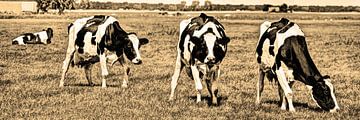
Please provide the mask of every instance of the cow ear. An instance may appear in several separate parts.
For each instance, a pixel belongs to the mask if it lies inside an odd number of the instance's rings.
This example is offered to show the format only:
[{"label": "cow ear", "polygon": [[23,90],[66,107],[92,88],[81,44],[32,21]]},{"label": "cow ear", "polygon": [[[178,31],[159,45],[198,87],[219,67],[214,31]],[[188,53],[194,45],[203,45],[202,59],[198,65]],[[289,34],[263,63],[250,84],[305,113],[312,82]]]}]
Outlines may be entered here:
[{"label": "cow ear", "polygon": [[228,37],[224,37],[226,38],[223,38],[225,42],[225,44],[228,44],[230,42],[230,38]]},{"label": "cow ear", "polygon": [[139,38],[139,41],[140,45],[144,45],[150,42],[149,41],[147,38]]}]

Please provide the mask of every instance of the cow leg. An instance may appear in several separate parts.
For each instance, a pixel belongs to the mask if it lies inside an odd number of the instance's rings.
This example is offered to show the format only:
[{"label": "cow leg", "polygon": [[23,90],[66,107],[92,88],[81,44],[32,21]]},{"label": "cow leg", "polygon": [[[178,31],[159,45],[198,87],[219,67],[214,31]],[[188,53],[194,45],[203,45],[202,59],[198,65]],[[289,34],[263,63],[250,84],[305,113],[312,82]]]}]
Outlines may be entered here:
[{"label": "cow leg", "polygon": [[71,47],[68,47],[66,57],[64,61],[63,62],[62,70],[62,74],[60,82],[59,87],[63,87],[64,86],[64,82],[65,76],[69,68],[70,63],[73,58],[75,52],[75,48]]},{"label": "cow leg", "polygon": [[212,102],[213,105],[217,105],[218,104],[217,100],[218,88],[218,81],[220,74],[220,70],[219,66],[213,66],[216,68],[211,69],[210,72],[210,78],[207,78],[206,83],[207,81],[207,87],[211,96]]},{"label": "cow leg", "polygon": [[177,56],[175,68],[174,73],[172,77],[171,86],[171,93],[169,99],[169,100],[173,100],[174,98],[174,94],[177,84],[177,82],[180,76],[181,70],[183,69],[184,65],[181,61],[180,55],[178,54]]},{"label": "cow leg", "polygon": [[259,79],[257,85],[257,94],[255,103],[258,104],[260,104],[260,100],[261,94],[263,91],[264,86],[264,82],[265,72],[263,72],[260,68],[259,71]]},{"label": "cow leg", "polygon": [[197,67],[198,66],[192,65],[191,64],[191,68],[190,66],[192,73],[192,74],[195,84],[197,92],[197,98],[196,102],[199,103],[197,102],[201,102],[201,95],[202,85],[201,80],[199,75],[199,71]]},{"label": "cow leg", "polygon": [[281,87],[279,83],[278,86],[278,91],[280,99],[281,106],[281,110],[286,110],[286,107],[287,103],[286,98],[284,94],[284,92]]},{"label": "cow leg", "polygon": [[288,101],[289,105],[289,111],[294,112],[295,112],[295,110],[292,103],[292,91],[289,85],[287,80],[286,79],[285,73],[281,67],[275,71],[278,79],[278,81],[283,91],[285,96]]},{"label": "cow leg", "polygon": [[105,54],[100,54],[99,56],[100,60],[100,64],[102,77],[102,87],[105,88],[107,87],[106,82],[106,77],[108,76],[108,72],[106,64],[106,58]]},{"label": "cow leg", "polygon": [[124,74],[123,78],[124,76],[122,86],[123,88],[127,88],[128,86],[128,81],[129,77],[130,69],[126,64],[124,56],[120,56],[119,59],[118,59],[124,70]]},{"label": "cow leg", "polygon": [[94,84],[92,82],[91,71],[92,73],[91,69],[92,71],[92,66],[90,63],[88,66],[87,64],[84,68],[85,73],[87,81],[88,81],[89,85],[90,86],[94,86]]},{"label": "cow leg", "polygon": [[65,76],[69,68],[70,63],[74,56],[75,50],[75,42],[76,36],[74,32],[75,32],[75,28],[73,27],[72,26],[69,30],[69,35],[68,37],[69,41],[67,49],[65,61],[64,59],[62,69],[62,74],[59,86],[62,87],[64,86],[64,82]]},{"label": "cow leg", "polygon": [[[289,111],[294,112],[295,112],[295,109],[293,105],[292,99],[288,99],[287,97],[287,101],[289,106]],[[294,83],[294,81],[289,81],[289,86],[291,89]]]}]

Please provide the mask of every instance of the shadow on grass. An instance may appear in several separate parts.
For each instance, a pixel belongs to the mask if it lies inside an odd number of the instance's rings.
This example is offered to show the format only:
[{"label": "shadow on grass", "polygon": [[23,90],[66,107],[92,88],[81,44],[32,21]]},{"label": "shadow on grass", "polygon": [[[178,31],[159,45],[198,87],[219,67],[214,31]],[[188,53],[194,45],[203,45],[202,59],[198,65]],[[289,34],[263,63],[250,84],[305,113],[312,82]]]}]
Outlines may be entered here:
[{"label": "shadow on grass", "polygon": [[[229,98],[225,96],[226,97],[219,96],[221,97],[217,97],[217,102],[218,104],[217,105],[213,105],[212,102],[212,100],[210,96],[202,96],[201,98],[202,102],[204,100],[206,100],[209,107],[214,106],[221,106],[223,102],[227,100]],[[195,96],[190,96],[189,99],[196,101],[197,97]]]},{"label": "shadow on grass", "polygon": [[10,84],[11,84],[13,83],[9,80],[0,80],[0,86],[4,86]]},{"label": "shadow on grass", "polygon": [[[101,87],[102,85],[101,84],[97,84],[89,85],[88,83],[84,84],[86,83],[79,83],[77,84],[68,84],[63,86],[65,86],[80,87]],[[107,85],[107,87],[119,87],[119,85]]]},{"label": "shadow on grass", "polygon": [[[320,109],[322,108],[316,107],[312,107],[308,106],[308,105],[307,103],[303,103],[295,102],[293,100],[293,104],[296,110],[297,107],[303,108],[307,108],[313,111],[318,112],[322,112],[325,110]],[[263,103],[268,104],[275,104],[279,106],[280,108],[281,104],[280,101],[270,100],[268,100]],[[288,109],[288,106],[287,107]]]}]

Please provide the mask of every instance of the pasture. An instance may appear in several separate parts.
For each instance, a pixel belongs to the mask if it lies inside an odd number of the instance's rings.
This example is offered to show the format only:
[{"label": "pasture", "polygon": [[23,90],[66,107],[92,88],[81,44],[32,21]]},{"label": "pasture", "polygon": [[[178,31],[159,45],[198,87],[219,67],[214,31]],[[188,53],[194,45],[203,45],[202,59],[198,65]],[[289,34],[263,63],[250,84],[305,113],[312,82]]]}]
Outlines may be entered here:
[{"label": "pasture", "polygon": [[[290,119],[294,118],[305,119],[358,119],[360,115],[360,22],[360,14],[310,14],[306,13],[290,14],[244,13],[207,13],[216,16],[225,27],[227,34],[231,40],[228,47],[228,52],[221,66],[222,72],[219,84],[220,106],[208,106],[209,96],[203,80],[202,102],[197,104],[194,81],[190,79],[183,69],[177,88],[174,101],[168,101],[170,93],[170,83],[176,57],[176,46],[178,41],[179,27],[179,22],[190,17],[200,15],[196,13],[186,13],[181,16],[163,16],[156,13],[143,13],[139,12],[129,13],[83,13],[68,13],[63,16],[51,15],[1,15],[0,26],[0,119],[18,118],[43,119],[59,118],[78,119],[117,119],[121,118],[130,119],[230,119]],[[322,111],[311,98],[308,90],[303,83],[296,82],[293,88],[295,113],[280,110],[276,83],[271,83],[265,79],[265,86],[262,98],[262,105],[255,105],[256,85],[258,78],[258,68],[255,55],[255,49],[259,34],[259,26],[264,20],[277,21],[282,17],[286,17],[300,25],[305,33],[310,54],[318,68],[323,75],[330,75],[333,84],[336,89],[335,93],[341,110],[335,114]],[[76,19],[96,14],[112,15],[120,21],[120,25],[128,32],[137,32],[139,36],[148,38],[151,42],[140,49],[143,60],[143,65],[131,65],[131,74],[129,79],[128,88],[121,88],[123,70],[118,63],[109,68],[108,88],[102,89],[101,85],[99,64],[96,64],[93,70],[93,81],[97,86],[89,87],[84,74],[84,70],[74,67],[70,69],[65,79],[65,88],[58,87],[61,76],[61,69],[67,46],[67,25]],[[54,37],[50,45],[35,45],[17,46],[11,45],[11,40],[23,33],[39,31],[48,27],[54,28]]]}]

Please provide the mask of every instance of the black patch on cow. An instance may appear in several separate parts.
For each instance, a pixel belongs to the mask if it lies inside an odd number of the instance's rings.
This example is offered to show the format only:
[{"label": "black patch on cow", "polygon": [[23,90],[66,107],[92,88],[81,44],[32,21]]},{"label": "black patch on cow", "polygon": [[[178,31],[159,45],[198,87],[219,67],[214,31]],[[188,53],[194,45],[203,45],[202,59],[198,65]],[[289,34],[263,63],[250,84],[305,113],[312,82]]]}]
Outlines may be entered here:
[{"label": "black patch on cow", "polygon": [[95,15],[93,18],[88,20],[86,24],[90,24],[93,23],[98,25],[104,23],[107,19],[108,17],[109,19],[109,16],[99,15]]},{"label": "black patch on cow", "polygon": [[23,36],[24,42],[27,41],[31,41],[36,39],[36,36],[32,33],[25,33],[23,34],[24,38]]},{"label": "black patch on cow", "polygon": [[[276,38],[276,33],[280,30],[286,31],[294,25],[294,23],[289,23],[292,25],[287,26],[289,22],[289,20],[285,18],[281,18],[281,20],[280,21],[271,23],[271,25],[263,34],[260,39],[258,43],[258,45],[256,49],[256,53],[258,54],[257,61],[258,63],[262,63],[261,62],[262,51],[263,45],[266,39],[269,39],[270,41],[269,51],[270,55],[275,56],[274,49],[274,45]],[[267,30],[272,29],[269,31]],[[288,28],[283,28],[286,27]]]},{"label": "black patch on cow", "polygon": [[[84,40],[85,34],[89,32],[93,35],[91,36],[95,36],[99,25],[101,24],[101,22],[97,22],[94,20],[92,20],[96,23],[90,22],[86,22],[88,23],[84,25],[83,28],[81,28],[77,35],[77,37],[75,41],[75,44],[79,47],[78,51],[80,54],[84,53],[83,48],[85,44]],[[91,40],[92,45],[94,42],[96,45],[95,38],[95,37],[92,37]],[[91,25],[88,25],[89,24]]]},{"label": "black patch on cow", "polygon": [[289,23],[289,20],[286,18],[281,18],[281,20],[280,21],[271,23],[271,26],[268,28],[274,28],[275,27],[281,29],[282,28]]},{"label": "black patch on cow", "polygon": [[291,22],[290,23],[283,27],[279,32],[280,33],[284,33],[289,29],[295,25],[293,24],[295,23]]},{"label": "black patch on cow", "polygon": [[[204,36],[199,37],[201,38],[193,37],[189,40],[196,45],[193,47],[193,51],[191,53],[191,57],[194,58],[190,60],[190,64],[192,65],[195,64],[195,59],[197,59],[201,62],[204,63],[204,59],[205,59],[208,53],[208,51],[206,43],[203,37]],[[190,46],[189,47],[190,49]]]},{"label": "black patch on cow", "polygon": [[283,45],[279,49],[276,61],[278,66],[280,63],[278,62],[282,61],[289,67],[293,68],[295,76],[296,76],[300,77],[295,79],[299,80],[308,85],[312,85],[316,83],[316,81],[320,81],[322,77],[320,73],[312,60],[307,48],[306,42],[304,36],[291,36],[287,38],[286,38]]},{"label": "black patch on cow", "polygon": [[25,44],[37,44],[41,43],[39,35],[36,35],[32,33],[26,33],[22,35],[24,36],[23,39]]}]

